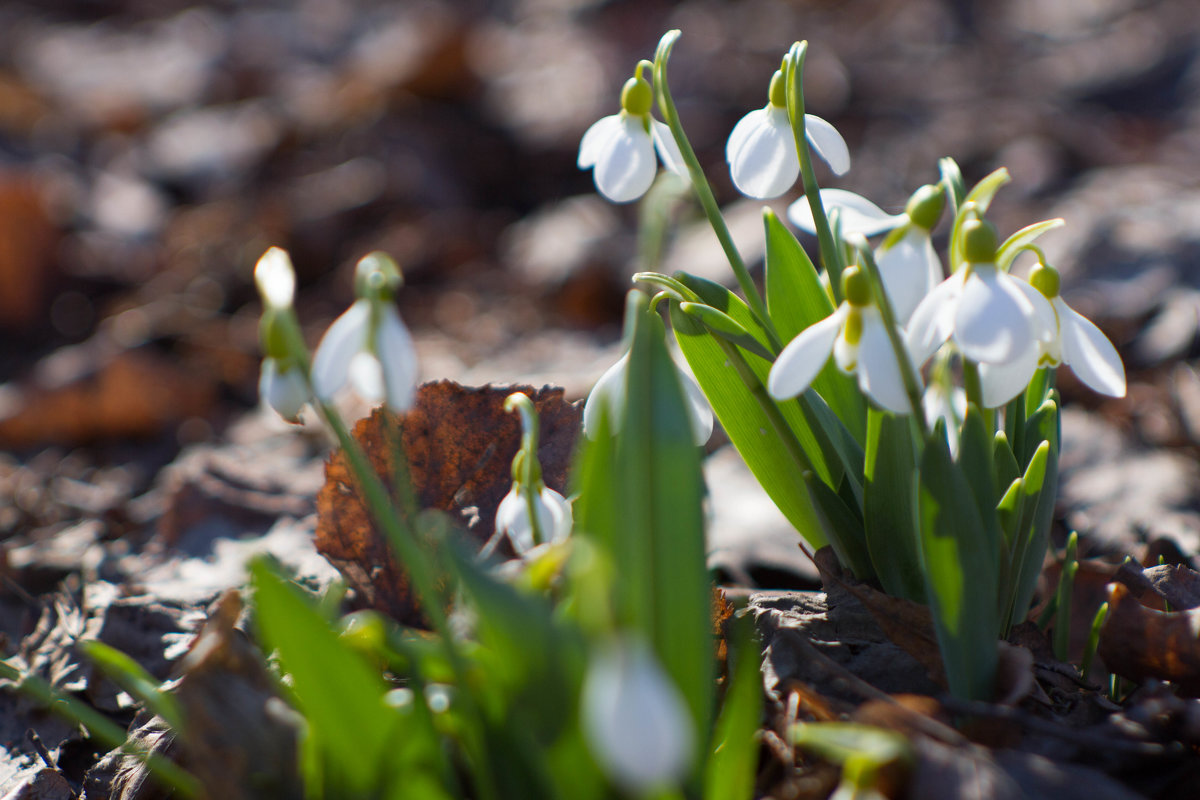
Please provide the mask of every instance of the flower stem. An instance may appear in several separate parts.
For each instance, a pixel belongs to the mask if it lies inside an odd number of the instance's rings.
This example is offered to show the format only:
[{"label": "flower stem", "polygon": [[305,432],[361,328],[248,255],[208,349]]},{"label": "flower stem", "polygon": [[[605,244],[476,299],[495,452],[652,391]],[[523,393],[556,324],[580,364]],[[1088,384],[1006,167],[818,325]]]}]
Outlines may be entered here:
[{"label": "flower stem", "polygon": [[835,305],[841,302],[841,274],[845,266],[840,249],[836,243],[821,199],[805,130],[805,103],[803,91],[803,66],[807,49],[807,41],[794,43],[785,60],[786,72],[787,106],[800,164],[803,188],[811,209],[817,233],[821,260],[829,274]]},{"label": "flower stem", "polygon": [[694,191],[716,235],[752,311],[770,339],[774,350],[779,350],[782,344],[769,316],[764,302],[734,242],[699,161],[685,134],[669,89],[666,73],[668,59],[680,32],[673,29],[663,36],[659,43],[654,62],[653,82],[659,108],[679,148],[687,167]]},{"label": "flower stem", "polygon": [[[519,468],[522,473],[519,477],[527,513],[529,517],[532,537],[535,546],[546,541],[542,530],[537,501],[541,486],[540,466],[537,460],[538,436],[538,416],[531,399],[524,393],[518,392],[510,395],[505,399],[504,407],[506,411],[519,413],[523,430],[521,448],[517,458],[522,459]],[[514,481],[518,478],[514,473]]]}]

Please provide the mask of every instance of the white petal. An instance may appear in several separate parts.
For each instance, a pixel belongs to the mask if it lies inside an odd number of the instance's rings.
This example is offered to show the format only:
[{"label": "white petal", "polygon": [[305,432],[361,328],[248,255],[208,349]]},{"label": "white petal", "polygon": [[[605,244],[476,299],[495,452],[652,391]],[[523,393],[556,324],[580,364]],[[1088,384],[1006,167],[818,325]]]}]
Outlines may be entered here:
[{"label": "white petal", "polygon": [[303,374],[297,367],[280,373],[275,359],[268,358],[263,361],[260,376],[259,389],[260,397],[284,419],[290,422],[299,422],[299,413],[309,397],[308,387]]},{"label": "white petal", "polygon": [[655,147],[664,166],[674,173],[684,177],[689,176],[686,164],[669,126],[662,122],[652,119],[651,124],[652,135]]},{"label": "white petal", "polygon": [[588,437],[594,439],[598,433],[602,413],[607,414],[610,430],[614,433],[619,429],[622,421],[627,382],[628,352],[616,362],[599,378],[586,399],[583,414],[583,431]]},{"label": "white petal", "polygon": [[323,401],[329,401],[346,382],[351,360],[363,347],[366,341],[370,310],[369,301],[359,299],[331,325],[324,335],[314,355],[312,366],[312,382],[315,395]]},{"label": "white petal", "polygon": [[650,188],[657,171],[657,162],[651,136],[644,127],[642,118],[627,114],[621,120],[620,128],[607,140],[594,168],[594,179],[599,192],[612,202],[623,203],[638,199]]},{"label": "white petal", "polygon": [[607,149],[609,141],[613,138],[620,135],[621,127],[621,116],[618,114],[605,117],[592,124],[585,133],[581,141],[577,162],[579,169],[587,169],[595,166],[603,152]]},{"label": "white petal", "polygon": [[260,258],[255,267],[254,276],[258,290],[266,305],[276,309],[290,308],[293,302],[295,286],[295,274],[289,255],[281,248],[271,247]]},{"label": "white petal", "polygon": [[733,182],[741,193],[754,199],[769,199],[783,194],[794,184],[800,170],[793,133],[787,122],[786,110],[770,106],[744,118],[734,130],[738,135],[738,148],[727,148]]},{"label": "white petal", "polygon": [[877,252],[877,260],[884,287],[900,325],[906,325],[922,299],[941,282],[941,267],[927,231],[914,225],[895,246]]},{"label": "white petal", "polygon": [[411,336],[394,305],[388,303],[383,307],[377,336],[376,349],[382,368],[388,406],[397,413],[408,410],[412,406],[415,396],[418,373],[418,366],[416,352]]},{"label": "white petal", "polygon": [[864,311],[862,336],[859,346],[859,362],[857,371],[860,388],[876,403],[886,409],[898,414],[912,414],[912,407],[905,389],[901,370],[885,326],[877,310],[872,307]]},{"label": "white petal", "polygon": [[1059,336],[1059,319],[1052,304],[1042,293],[1025,281],[1018,278],[1012,277],[1012,283],[1030,302],[1034,310],[1033,322],[1034,326],[1034,336],[1040,341],[1047,344],[1055,342]]},{"label": "white petal", "polygon": [[[868,199],[848,190],[832,188],[821,190],[819,194],[823,207],[827,214],[837,209],[843,235],[857,232],[869,237],[888,231],[907,221],[908,217],[904,214],[890,215]],[[799,228],[810,233],[816,232],[809,200],[804,196],[790,205],[787,212],[788,219]]]},{"label": "white petal", "polygon": [[1123,364],[1114,346],[1096,325],[1065,304],[1060,297],[1054,300],[1054,308],[1059,313],[1063,359],[1083,382],[1097,392],[1114,397],[1124,397],[1126,390],[1126,379]]},{"label": "white petal", "polygon": [[671,785],[682,779],[691,761],[694,738],[693,724],[682,695],[648,648],[639,641],[622,642],[599,653],[590,664],[583,684],[581,718],[584,734],[597,763],[622,787],[634,794],[642,795]]},{"label": "white petal", "polygon": [[372,404],[386,400],[386,387],[382,365],[376,355],[368,350],[361,350],[352,356],[348,370],[348,381],[358,395]]},{"label": "white petal", "polygon": [[769,393],[777,400],[789,399],[804,392],[822,369],[829,358],[849,307],[844,304],[830,316],[804,330],[793,339],[778,356],[769,373],[768,386]]},{"label": "white petal", "polygon": [[496,531],[508,536],[517,554],[522,554],[533,548],[535,544],[530,524],[526,499],[522,495],[518,486],[515,483],[497,507],[495,526]]},{"label": "white petal", "polygon": [[1038,368],[1042,349],[1035,341],[1025,352],[1005,363],[979,363],[979,370],[984,406],[990,408],[996,408],[1003,405],[1024,391],[1028,386]]},{"label": "white petal", "polygon": [[830,167],[836,175],[840,176],[846,173],[850,168],[850,156],[848,148],[843,138],[832,124],[820,117],[805,113],[805,127],[806,137],[811,147]]},{"label": "white petal", "polygon": [[713,413],[707,399],[702,390],[693,377],[682,370],[678,370],[681,386],[683,390],[685,403],[695,442],[699,446],[703,446],[711,436],[713,428]]},{"label": "white petal", "polygon": [[945,420],[948,443],[952,457],[957,457],[961,423],[965,418],[967,410],[967,400],[965,390],[956,386],[950,387],[949,396],[947,394],[946,387],[938,382],[928,387],[922,398],[922,405],[928,427],[932,430],[939,419]]},{"label": "white petal", "polygon": [[939,284],[920,302],[910,318],[906,331],[906,341],[915,365],[922,366],[953,333],[954,318],[964,279],[963,272],[958,272]]},{"label": "white petal", "polygon": [[1034,341],[1034,307],[1015,285],[1015,280],[991,265],[975,264],[965,282],[955,313],[953,337],[966,358],[982,363],[1003,363],[1022,356]]},{"label": "white petal", "polygon": [[559,542],[564,540],[570,535],[573,524],[573,516],[571,504],[563,495],[545,486],[540,493],[539,498],[540,503],[539,518],[543,532],[550,542]]},{"label": "white petal", "polygon": [[737,154],[751,133],[764,125],[768,124],[766,120],[769,106],[749,112],[742,117],[731,132],[726,145],[726,163],[733,163]]}]

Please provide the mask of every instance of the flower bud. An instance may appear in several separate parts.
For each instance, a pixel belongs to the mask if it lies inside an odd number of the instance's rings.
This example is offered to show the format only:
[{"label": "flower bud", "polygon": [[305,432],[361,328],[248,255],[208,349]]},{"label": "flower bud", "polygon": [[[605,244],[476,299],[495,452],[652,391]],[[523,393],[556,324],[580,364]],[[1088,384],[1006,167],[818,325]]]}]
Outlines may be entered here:
[{"label": "flower bud", "polygon": [[632,115],[643,116],[649,113],[653,103],[653,91],[650,83],[638,74],[626,81],[621,93],[621,108]]},{"label": "flower bud", "polygon": [[786,80],[782,70],[777,70],[774,74],[769,85],[769,101],[771,105],[776,107],[785,108],[787,104],[786,97]]},{"label": "flower bud", "polygon": [[913,224],[930,231],[935,227],[943,212],[945,205],[945,191],[943,185],[939,184],[933,185],[928,184],[919,188],[910,198],[906,205],[905,213],[909,216]]},{"label": "flower bud", "polygon": [[295,287],[295,276],[293,267],[287,252],[278,247],[271,247],[260,258],[255,267],[254,276],[257,287],[265,307],[269,309],[283,309],[292,307]]},{"label": "flower bud", "polygon": [[866,275],[857,266],[849,266],[842,272],[841,281],[842,293],[848,303],[854,306],[863,306],[870,304],[871,292],[869,280]]},{"label": "flower bud", "polygon": [[1061,285],[1060,275],[1056,269],[1040,262],[1030,273],[1028,282],[1044,296],[1049,299],[1053,299],[1059,296]]},{"label": "flower bud", "polygon": [[997,241],[997,233],[994,225],[986,220],[972,219],[963,223],[962,231],[963,253],[967,263],[993,263],[996,257]]}]

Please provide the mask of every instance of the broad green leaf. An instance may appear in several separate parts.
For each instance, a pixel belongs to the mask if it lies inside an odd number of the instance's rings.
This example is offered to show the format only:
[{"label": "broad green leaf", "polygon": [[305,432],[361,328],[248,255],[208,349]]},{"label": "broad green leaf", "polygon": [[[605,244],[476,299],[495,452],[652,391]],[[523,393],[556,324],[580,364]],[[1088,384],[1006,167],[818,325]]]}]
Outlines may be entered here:
[{"label": "broad green leaf", "polygon": [[996,567],[1000,564],[1002,535],[995,512],[998,499],[994,469],[993,437],[985,425],[982,412],[977,405],[970,404],[962,427],[957,462],[970,487],[978,509],[982,526],[980,534],[986,537],[986,552],[993,554]]},{"label": "broad green leaf", "polygon": [[408,781],[436,786],[430,774],[441,751],[430,730],[417,725],[418,715],[405,716],[384,704],[387,687],[378,673],[359,654],[346,647],[300,591],[275,573],[265,560],[257,560],[252,567],[257,628],[267,647],[278,651],[281,667],[290,676],[292,693],[308,721],[310,744],[321,757],[325,785],[335,791],[367,797],[389,783],[402,767]]},{"label": "broad green leaf", "polygon": [[890,594],[919,602],[925,602],[925,583],[921,572],[919,545],[916,524],[916,457],[910,420],[873,408],[869,412],[865,460],[864,523],[866,542],[871,561],[885,591]]},{"label": "broad green leaf", "polygon": [[964,261],[962,234],[962,225],[972,210],[980,217],[984,216],[997,191],[1012,179],[1006,169],[1002,167],[994,171],[979,181],[970,191],[957,211],[951,235],[950,250],[950,269],[953,274]]},{"label": "broad green leaf", "polygon": [[996,564],[997,554],[990,551],[992,542],[986,533],[969,482],[951,458],[945,436],[943,423],[939,422],[926,444],[920,470],[919,509],[923,562],[925,566],[928,594],[950,690],[955,695],[963,699],[989,700],[993,693],[997,659]]},{"label": "broad green leaf", "polygon": [[[1005,538],[1005,558],[1010,560],[1016,543],[1022,517],[1025,494],[1023,480],[1019,477],[1014,479],[997,504],[996,511],[998,519]],[[1008,569],[1006,563],[1004,573],[1007,577]],[[1006,584],[1007,578],[1002,580],[1002,585]]]},{"label": "broad green leaf", "polygon": [[859,580],[868,580],[874,576],[874,570],[867,550],[863,519],[859,510],[847,503],[845,499],[810,472],[805,472],[804,477],[812,498],[813,505],[825,529],[826,536],[840,563],[850,569]]},{"label": "broad green leaf", "polygon": [[1040,489],[1026,488],[1026,495],[1023,506],[1021,535],[1024,539],[1024,549],[1015,567],[1012,580],[1013,594],[1012,612],[1009,618],[1009,625],[1016,625],[1023,621],[1028,614],[1049,541],[1050,529],[1053,523],[1058,481],[1058,449],[1045,441],[1044,446],[1038,448],[1027,472],[1041,472]]},{"label": "broad green leaf", "polygon": [[770,363],[774,361],[774,355],[753,337],[735,320],[723,312],[704,304],[684,301],[678,303],[679,310],[696,320],[712,333]]},{"label": "broad green leaf", "polygon": [[715,725],[704,777],[704,800],[750,800],[754,797],[760,744],[757,738],[762,711],[763,697],[760,648],[754,634],[754,625],[748,616],[733,620],[730,653],[731,674],[721,710]]},{"label": "broad green leaf", "polygon": [[1066,220],[1057,218],[1028,225],[1009,236],[998,248],[996,262],[999,269],[1008,270],[1019,254],[1022,248],[1030,244],[1045,233],[1064,225]]},{"label": "broad green leaf", "polygon": [[998,493],[1006,492],[1013,481],[1020,477],[1021,472],[1007,436],[1003,431],[998,431],[995,436],[993,442],[993,461],[996,479],[996,489]]},{"label": "broad green leaf", "polygon": [[[764,221],[766,246],[765,261],[766,300],[769,314],[784,345],[808,327],[832,314],[835,309],[813,263],[794,235],[782,224],[770,208],[764,210]],[[866,402],[852,379],[841,373],[831,361],[814,380],[813,386],[859,442],[863,441]]]}]

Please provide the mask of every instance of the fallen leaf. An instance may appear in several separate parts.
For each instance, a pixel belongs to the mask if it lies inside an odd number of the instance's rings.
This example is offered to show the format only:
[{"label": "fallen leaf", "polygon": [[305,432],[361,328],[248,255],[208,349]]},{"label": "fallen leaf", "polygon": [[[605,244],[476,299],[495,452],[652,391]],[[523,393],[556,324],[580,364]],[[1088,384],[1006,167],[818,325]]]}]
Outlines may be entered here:
[{"label": "fallen leaf", "polygon": [[1124,584],[1114,583],[1109,586],[1109,611],[1100,634],[1098,652],[1112,672],[1136,682],[1151,678],[1173,682],[1182,694],[1193,697],[1200,696],[1200,619],[1200,609],[1172,612],[1165,612],[1148,608],[1138,601]]},{"label": "fallen leaf", "polygon": [[[541,419],[538,454],[546,485],[565,493],[571,455],[580,430],[581,409],[564,400],[562,388],[517,386],[469,388],[446,380],[421,386],[413,409],[400,417],[380,407],[354,427],[353,436],[364,447],[373,468],[393,491],[396,466],[391,440],[398,429],[419,509],[405,509],[406,514],[430,508],[451,513],[480,548],[493,535],[496,508],[511,486],[511,462],[520,445],[520,425],[517,415],[505,412],[502,405],[509,394],[520,391],[530,396]],[[384,612],[409,625],[421,625],[423,620],[404,574],[360,498],[348,459],[338,450],[326,464],[326,481],[318,494],[317,550],[339,569],[368,606]],[[512,551],[505,542],[502,548],[509,555]]]},{"label": "fallen leaf", "polygon": [[41,195],[42,190],[29,175],[2,171],[0,175],[0,326],[16,330],[29,326],[45,313],[46,291],[53,265],[52,254],[57,243],[58,233],[50,219]]}]

